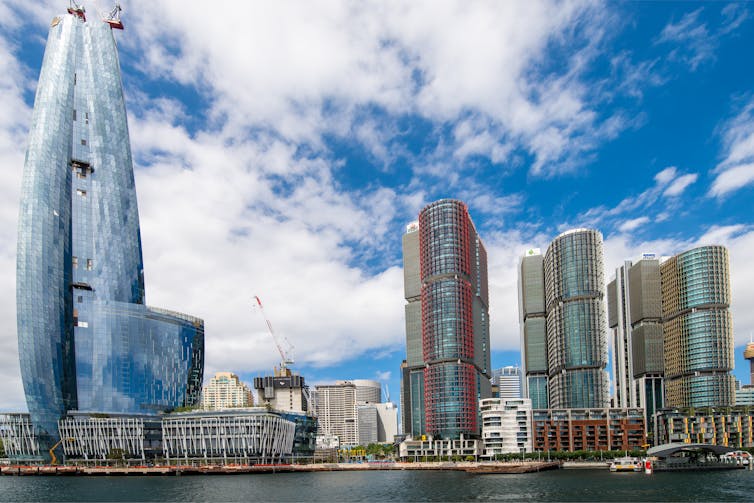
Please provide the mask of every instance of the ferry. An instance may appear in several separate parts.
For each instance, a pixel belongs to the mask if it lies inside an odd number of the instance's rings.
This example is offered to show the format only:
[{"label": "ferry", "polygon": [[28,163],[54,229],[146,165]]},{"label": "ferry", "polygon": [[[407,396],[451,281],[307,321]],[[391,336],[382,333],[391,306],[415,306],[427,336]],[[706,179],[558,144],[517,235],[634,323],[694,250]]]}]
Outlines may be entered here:
[{"label": "ferry", "polygon": [[738,450],[721,455],[720,459],[724,461],[728,460],[732,460],[739,464],[743,466],[747,466],[750,464],[752,455],[748,452]]},{"label": "ferry", "polygon": [[643,468],[643,464],[641,459],[639,458],[628,456],[623,457],[614,459],[609,466],[609,470],[612,472],[640,472]]}]

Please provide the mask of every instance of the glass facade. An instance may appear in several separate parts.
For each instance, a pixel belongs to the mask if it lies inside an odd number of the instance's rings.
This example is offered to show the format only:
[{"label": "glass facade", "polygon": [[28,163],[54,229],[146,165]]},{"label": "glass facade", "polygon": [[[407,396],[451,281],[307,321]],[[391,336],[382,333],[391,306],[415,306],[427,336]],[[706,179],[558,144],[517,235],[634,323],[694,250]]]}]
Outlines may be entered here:
[{"label": "glass facade", "polygon": [[519,315],[521,331],[521,351],[523,363],[523,370],[526,377],[523,381],[523,397],[531,399],[535,408],[548,408],[547,385],[548,362],[547,353],[547,324],[545,299],[544,266],[544,259],[539,249],[530,249],[526,256],[522,257],[519,266],[518,288],[519,304]]},{"label": "glass facade", "polygon": [[605,293],[601,234],[597,230],[577,229],[560,234],[549,246],[544,259],[544,268],[547,322],[548,395],[550,408],[600,408],[608,405],[607,349],[606,318],[604,304]]},{"label": "glass facade", "polygon": [[533,409],[548,409],[547,375],[535,375],[527,378],[529,399],[531,400]]},{"label": "glass facade", "polygon": [[727,249],[721,246],[704,246],[681,253],[664,262],[660,267],[661,276],[664,344],[664,363],[666,382],[666,406],[674,407],[732,406],[735,402],[735,379],[730,374],[734,361],[734,346],[732,320],[729,309],[730,301],[730,281]]},{"label": "glass facade", "polygon": [[469,216],[467,206],[460,201],[444,199],[426,206],[419,215],[419,250],[421,285],[421,320],[424,368],[423,375],[426,433],[439,438],[456,439],[461,435],[475,435],[479,433],[477,412],[479,399],[490,397],[490,373],[488,297],[486,252]]},{"label": "glass facade", "polygon": [[31,421],[50,442],[57,438],[57,421],[68,411],[89,409],[117,413],[144,413],[192,403],[198,396],[203,370],[203,321],[197,318],[145,307],[143,267],[136,193],[117,51],[110,25],[95,17],[89,21],[71,14],[53,18],[38,84],[23,177],[19,218],[17,265],[17,315],[20,364]]}]

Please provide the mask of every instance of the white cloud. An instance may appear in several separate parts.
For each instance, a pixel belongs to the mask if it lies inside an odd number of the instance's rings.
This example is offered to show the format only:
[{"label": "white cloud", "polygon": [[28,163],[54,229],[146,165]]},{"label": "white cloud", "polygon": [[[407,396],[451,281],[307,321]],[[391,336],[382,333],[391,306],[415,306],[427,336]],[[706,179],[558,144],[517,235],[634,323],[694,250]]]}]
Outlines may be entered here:
[{"label": "white cloud", "polygon": [[707,25],[699,20],[699,16],[704,8],[700,8],[692,12],[687,13],[677,22],[668,22],[655,42],[657,44],[670,43],[678,46],[669,54],[671,59],[678,59],[689,65],[692,71],[696,70],[703,62],[714,59],[715,42],[711,36]]},{"label": "white cloud", "polygon": [[621,224],[618,228],[619,232],[629,232],[634,230],[650,221],[649,217],[643,216],[634,219],[628,220]]},{"label": "white cloud", "polygon": [[698,176],[697,174],[687,174],[679,177],[672,182],[662,194],[666,197],[676,197],[681,195],[689,185],[693,184],[697,180]]},{"label": "white cloud", "polygon": [[377,371],[375,375],[375,380],[380,381],[387,381],[391,378],[392,372],[390,371]]},{"label": "white cloud", "polygon": [[723,124],[721,131],[725,158],[717,165],[713,172],[716,176],[709,191],[709,195],[720,198],[724,197],[733,192],[754,183],[754,97],[749,102],[745,103],[738,115]]},{"label": "white cloud", "polygon": [[[675,209],[679,202],[678,198],[688,186],[695,182],[698,177],[698,174],[681,174],[676,166],[670,166],[656,173],[654,177],[655,184],[637,195],[624,198],[614,207],[610,208],[603,206],[595,207],[578,216],[578,226],[598,227],[608,232],[613,227],[622,232],[630,231],[649,221],[648,217],[641,217],[627,220],[626,217],[638,211],[650,211],[658,214],[658,221],[666,220],[668,213]],[[571,223],[567,223],[560,226],[560,228],[574,227]]]},{"label": "white cloud", "polygon": [[705,8],[701,7],[691,12],[687,12],[677,21],[670,21],[655,40],[655,45],[668,45],[673,47],[667,55],[668,60],[679,61],[689,66],[692,72],[697,70],[703,64],[713,62],[716,58],[715,52],[718,48],[722,38],[736,31],[749,17],[748,10],[740,5],[730,4],[721,9],[721,20],[717,25],[713,23],[709,24],[701,20],[701,15]]}]

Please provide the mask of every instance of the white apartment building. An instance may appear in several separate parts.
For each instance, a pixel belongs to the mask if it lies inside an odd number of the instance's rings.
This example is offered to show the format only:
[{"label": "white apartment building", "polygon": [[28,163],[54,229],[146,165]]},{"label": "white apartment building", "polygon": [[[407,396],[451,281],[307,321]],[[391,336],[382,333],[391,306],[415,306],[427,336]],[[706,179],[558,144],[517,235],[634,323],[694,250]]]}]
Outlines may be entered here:
[{"label": "white apartment building", "polygon": [[483,457],[492,458],[497,454],[512,453],[520,453],[522,449],[526,452],[532,452],[533,448],[532,437],[532,407],[530,399],[512,399],[493,398],[480,400],[480,405],[482,424]]},{"label": "white apartment building", "polygon": [[202,409],[207,410],[216,410],[228,408],[247,407],[252,407],[254,404],[252,393],[247,385],[239,380],[238,376],[230,372],[217,372],[203,388],[202,392],[201,405]]}]

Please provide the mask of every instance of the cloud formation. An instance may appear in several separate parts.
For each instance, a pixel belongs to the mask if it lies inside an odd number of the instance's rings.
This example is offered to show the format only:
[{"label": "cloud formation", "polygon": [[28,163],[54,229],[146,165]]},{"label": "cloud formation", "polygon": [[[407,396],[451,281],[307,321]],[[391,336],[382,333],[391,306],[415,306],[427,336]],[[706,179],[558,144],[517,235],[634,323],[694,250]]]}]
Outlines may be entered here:
[{"label": "cloud formation", "polygon": [[754,98],[751,98],[742,108],[737,115],[725,123],[721,129],[724,153],[724,158],[713,171],[715,178],[709,191],[710,195],[718,198],[722,198],[735,191],[754,183]]}]

